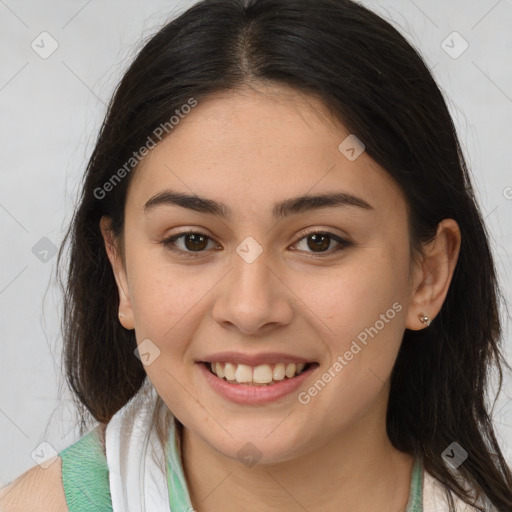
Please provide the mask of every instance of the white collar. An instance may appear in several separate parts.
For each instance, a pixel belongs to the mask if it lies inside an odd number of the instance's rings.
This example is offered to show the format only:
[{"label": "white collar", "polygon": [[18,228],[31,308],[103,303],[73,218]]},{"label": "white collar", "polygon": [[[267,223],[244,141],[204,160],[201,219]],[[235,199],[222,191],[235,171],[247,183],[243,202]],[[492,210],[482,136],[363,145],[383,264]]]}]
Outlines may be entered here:
[{"label": "white collar", "polygon": [[152,419],[156,404],[157,392],[147,378],[140,391],[112,417],[105,430],[105,447],[113,512],[170,512],[168,484],[166,474],[165,457]]}]

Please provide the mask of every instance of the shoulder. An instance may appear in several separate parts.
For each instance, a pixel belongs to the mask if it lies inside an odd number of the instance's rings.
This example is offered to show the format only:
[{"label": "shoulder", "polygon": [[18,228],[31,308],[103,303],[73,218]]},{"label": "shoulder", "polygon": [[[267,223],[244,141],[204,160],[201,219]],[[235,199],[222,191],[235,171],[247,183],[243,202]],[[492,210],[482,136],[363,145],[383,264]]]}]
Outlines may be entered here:
[{"label": "shoulder", "polygon": [[48,461],[44,468],[38,465],[28,470],[6,486],[0,489],[0,512],[20,512],[30,510],[36,510],[40,512],[68,512],[61,475],[62,467],[61,457],[57,456]]},{"label": "shoulder", "polygon": [[82,505],[82,485],[87,486],[87,495],[93,495],[101,503],[105,505],[104,511],[109,508],[108,470],[104,450],[104,433],[106,425],[101,424],[71,445],[60,452],[58,456],[48,460],[43,467],[38,465],[31,468],[6,486],[0,489],[0,512],[25,512],[29,510],[36,510],[40,512],[69,512],[69,507],[74,510],[86,510]]}]

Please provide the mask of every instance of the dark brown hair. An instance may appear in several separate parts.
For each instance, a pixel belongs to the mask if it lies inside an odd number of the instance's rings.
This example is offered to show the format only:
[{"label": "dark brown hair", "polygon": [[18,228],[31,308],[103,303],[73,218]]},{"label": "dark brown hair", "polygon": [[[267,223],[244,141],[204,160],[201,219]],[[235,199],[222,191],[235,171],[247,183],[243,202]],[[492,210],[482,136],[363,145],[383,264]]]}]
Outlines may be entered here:
[{"label": "dark brown hair", "polygon": [[116,240],[122,241],[126,192],[136,166],[104,194],[98,192],[164,122],[192,98],[199,102],[214,93],[267,83],[282,84],[320,98],[337,119],[365,143],[367,153],[394,178],[403,191],[408,204],[412,251],[421,256],[421,245],[435,238],[437,224],[444,218],[456,219],[462,234],[461,249],[448,294],[440,312],[430,327],[419,331],[406,330],[392,374],[386,426],[390,440],[398,450],[423,458],[425,469],[470,504],[469,497],[440,455],[455,440],[470,454],[457,471],[479,492],[483,492],[501,512],[512,511],[512,476],[496,439],[486,398],[489,373],[496,368],[501,389],[503,365],[510,369],[501,353],[500,290],[486,232],[457,135],[443,96],[420,55],[390,23],[351,0],[202,0],[161,28],[144,46],[117,86],[86,171],[81,194],[70,228],[57,256],[60,267],[65,245],[69,242],[69,266],[63,285],[65,294],[63,316],[64,354],[67,380],[77,399],[83,424],[88,413],[98,422],[107,422],[138,391],[147,375],[135,354],[136,342],[134,331],[125,330],[118,321],[118,292],[99,228],[100,217],[109,215]]}]

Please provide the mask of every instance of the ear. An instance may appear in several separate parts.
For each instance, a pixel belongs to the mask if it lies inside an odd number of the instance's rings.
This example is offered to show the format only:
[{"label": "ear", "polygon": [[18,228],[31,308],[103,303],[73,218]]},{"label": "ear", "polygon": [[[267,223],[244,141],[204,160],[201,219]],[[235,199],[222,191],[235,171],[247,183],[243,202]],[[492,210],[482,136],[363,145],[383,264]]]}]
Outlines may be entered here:
[{"label": "ear", "polygon": [[119,310],[118,314],[120,323],[128,330],[134,329],[135,326],[133,313],[125,267],[119,246],[114,239],[113,233],[111,229],[111,217],[103,216],[100,221],[100,228],[105,244],[106,252],[112,267],[119,294]]},{"label": "ear", "polygon": [[412,292],[406,320],[406,328],[413,330],[418,330],[427,326],[419,319],[419,315],[427,315],[431,322],[441,309],[448,291],[458,259],[461,241],[460,229],[456,221],[452,219],[445,219],[439,223],[435,239],[424,247],[425,257],[415,265]]}]

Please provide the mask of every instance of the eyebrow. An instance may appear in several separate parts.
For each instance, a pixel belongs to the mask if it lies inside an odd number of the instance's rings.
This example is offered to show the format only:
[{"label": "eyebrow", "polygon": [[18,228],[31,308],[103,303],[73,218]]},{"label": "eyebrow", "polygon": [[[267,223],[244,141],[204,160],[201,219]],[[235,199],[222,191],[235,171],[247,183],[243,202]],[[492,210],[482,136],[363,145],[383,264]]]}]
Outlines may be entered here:
[{"label": "eyebrow", "polygon": [[[366,210],[374,210],[374,207],[361,198],[346,192],[335,192],[317,195],[305,195],[287,199],[275,204],[272,209],[272,216],[276,219],[281,219],[292,215],[323,208],[332,207],[357,207]],[[208,214],[227,219],[233,217],[233,210],[225,204],[214,200],[193,195],[174,191],[167,189],[151,197],[144,205],[143,209],[145,213],[159,206],[168,205],[175,205],[201,213]]]}]

